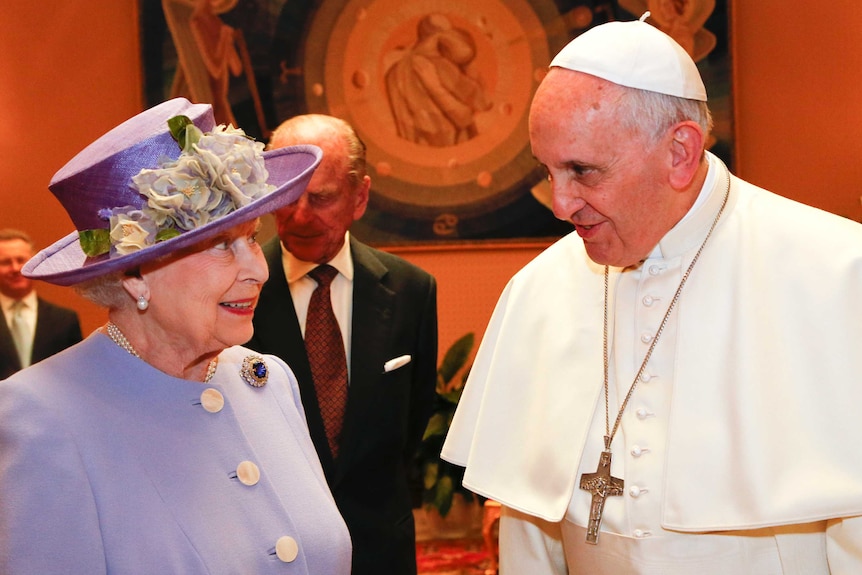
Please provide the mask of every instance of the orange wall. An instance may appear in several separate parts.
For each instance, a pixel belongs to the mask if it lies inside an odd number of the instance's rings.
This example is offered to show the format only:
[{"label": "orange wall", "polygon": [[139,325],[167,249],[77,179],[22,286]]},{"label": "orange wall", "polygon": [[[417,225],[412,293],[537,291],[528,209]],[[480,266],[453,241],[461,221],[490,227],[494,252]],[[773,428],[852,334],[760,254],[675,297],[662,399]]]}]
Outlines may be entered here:
[{"label": "orange wall", "polygon": [[857,0],[832,0],[827,3],[808,2],[790,3],[773,0],[741,0],[732,2],[735,12],[733,27],[738,159],[738,174],[752,182],[792,198],[856,220],[862,220],[862,139],[859,135],[862,130],[862,43],[862,3]]},{"label": "orange wall", "polygon": [[[94,139],[141,109],[136,7],[134,2],[110,0],[90,0],[83,11],[81,3],[73,0],[58,0],[42,6],[29,2],[5,1],[0,4],[0,179],[0,228],[15,227],[30,232],[40,249],[75,229],[64,210],[46,189],[52,175],[76,153]],[[85,335],[104,322],[106,314],[68,289],[40,283],[36,288],[42,296],[79,310]]]},{"label": "orange wall", "polygon": [[[793,9],[778,0],[734,1],[732,42],[735,69],[737,172],[746,179],[784,195],[862,221],[862,137],[862,108],[859,104],[862,49],[859,40],[862,27],[862,4],[856,0],[834,0],[827,4],[803,3]],[[89,0],[85,11],[76,0],[55,0],[49,4],[7,1],[0,4],[0,227],[25,228],[42,247],[74,228],[45,186],[54,172],[86,144],[142,108],[136,3],[116,0]],[[466,331],[482,332],[498,295],[508,278],[540,250],[528,248],[417,251],[402,254],[436,275],[439,283],[440,343],[443,350]],[[102,311],[77,297],[70,289],[39,284],[41,294],[81,311],[85,333],[94,329],[106,319]]]}]

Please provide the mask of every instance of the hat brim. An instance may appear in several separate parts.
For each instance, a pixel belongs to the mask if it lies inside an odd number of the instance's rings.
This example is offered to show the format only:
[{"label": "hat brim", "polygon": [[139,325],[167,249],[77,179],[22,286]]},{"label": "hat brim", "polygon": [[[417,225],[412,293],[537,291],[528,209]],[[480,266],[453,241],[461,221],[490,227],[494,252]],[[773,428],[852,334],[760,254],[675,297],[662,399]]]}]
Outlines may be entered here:
[{"label": "hat brim", "polygon": [[322,157],[322,151],[315,145],[300,145],[263,152],[266,168],[269,174],[268,183],[277,186],[274,191],[223,217],[169,239],[129,254],[89,258],[81,249],[78,231],[73,232],[36,254],[22,269],[22,274],[27,277],[65,286],[72,285],[110,273],[130,269],[180,249],[184,249],[242,223],[255,219],[295,202],[302,194]]}]

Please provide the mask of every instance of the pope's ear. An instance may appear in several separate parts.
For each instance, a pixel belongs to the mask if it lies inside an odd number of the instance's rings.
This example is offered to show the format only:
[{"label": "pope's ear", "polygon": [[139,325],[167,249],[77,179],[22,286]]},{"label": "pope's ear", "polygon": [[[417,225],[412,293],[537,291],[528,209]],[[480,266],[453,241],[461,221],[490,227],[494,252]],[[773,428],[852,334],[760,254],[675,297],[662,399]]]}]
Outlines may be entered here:
[{"label": "pope's ear", "polygon": [[679,124],[673,128],[671,144],[671,160],[670,183],[674,189],[682,190],[687,188],[695,176],[703,156],[704,137],[700,127],[696,122],[687,121]]}]

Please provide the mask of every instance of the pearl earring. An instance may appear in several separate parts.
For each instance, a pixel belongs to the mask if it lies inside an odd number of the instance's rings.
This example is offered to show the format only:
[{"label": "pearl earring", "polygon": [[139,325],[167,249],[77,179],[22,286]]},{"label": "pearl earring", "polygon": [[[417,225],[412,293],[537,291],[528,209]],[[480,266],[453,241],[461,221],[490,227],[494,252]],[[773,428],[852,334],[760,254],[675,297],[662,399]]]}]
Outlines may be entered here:
[{"label": "pearl earring", "polygon": [[138,297],[137,302],[137,306],[138,310],[143,311],[147,310],[149,306],[149,303],[147,299],[142,295]]}]

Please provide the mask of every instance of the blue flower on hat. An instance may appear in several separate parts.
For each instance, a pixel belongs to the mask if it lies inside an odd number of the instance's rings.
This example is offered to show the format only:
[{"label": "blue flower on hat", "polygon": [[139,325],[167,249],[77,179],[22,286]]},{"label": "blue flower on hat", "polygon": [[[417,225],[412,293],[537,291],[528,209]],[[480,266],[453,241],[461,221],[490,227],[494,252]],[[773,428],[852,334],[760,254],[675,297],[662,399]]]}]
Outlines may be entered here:
[{"label": "blue flower on hat", "polygon": [[80,233],[82,249],[92,258],[112,250],[118,256],[132,253],[218,219],[273,191],[276,187],[267,183],[268,174],[263,156],[264,144],[250,139],[241,129],[222,125],[216,127],[210,132],[204,133],[185,116],[178,116],[168,121],[174,139],[182,143],[182,152],[176,160],[165,159],[158,168],[143,169],[131,179],[131,187],[148,200],[142,207],[125,206],[109,209],[110,230],[88,230]]}]

